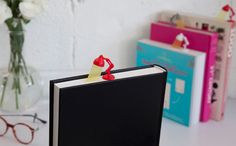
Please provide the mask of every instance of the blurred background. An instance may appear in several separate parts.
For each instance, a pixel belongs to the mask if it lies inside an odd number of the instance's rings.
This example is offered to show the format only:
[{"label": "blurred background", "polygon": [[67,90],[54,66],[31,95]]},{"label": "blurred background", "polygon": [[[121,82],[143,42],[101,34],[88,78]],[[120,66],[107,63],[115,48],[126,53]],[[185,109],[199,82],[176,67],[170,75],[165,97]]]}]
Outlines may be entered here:
[{"label": "blurred background", "polygon": [[[39,70],[45,80],[44,98],[48,98],[48,80],[54,78],[87,73],[90,69],[92,60],[100,54],[108,55],[113,61],[116,68],[122,68],[130,66],[135,66],[135,54],[136,42],[141,38],[149,37],[150,22],[157,21],[157,12],[164,10],[175,10],[195,13],[207,16],[216,16],[223,5],[229,2],[235,9],[236,5],[236,0],[149,0],[50,0],[48,9],[42,14],[26,26],[26,35],[24,51],[25,58],[28,64]],[[5,67],[9,60],[9,43],[7,29],[5,25],[0,25],[0,68]],[[236,83],[236,77],[233,72],[236,72],[236,52],[234,49],[232,71],[230,79],[229,94],[230,98],[236,98],[236,94],[233,90]]]}]

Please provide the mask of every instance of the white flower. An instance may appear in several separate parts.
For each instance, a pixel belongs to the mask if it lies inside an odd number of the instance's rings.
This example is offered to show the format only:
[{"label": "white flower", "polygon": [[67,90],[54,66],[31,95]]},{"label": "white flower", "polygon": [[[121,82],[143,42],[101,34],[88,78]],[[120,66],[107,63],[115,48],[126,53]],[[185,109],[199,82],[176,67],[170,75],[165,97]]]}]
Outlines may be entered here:
[{"label": "white flower", "polygon": [[38,15],[46,8],[47,4],[47,0],[24,0],[19,4],[19,8],[22,15],[25,19],[30,20]]},{"label": "white flower", "polygon": [[6,20],[12,17],[12,12],[10,8],[8,6],[5,1],[1,0],[0,1],[0,24],[4,23]]}]

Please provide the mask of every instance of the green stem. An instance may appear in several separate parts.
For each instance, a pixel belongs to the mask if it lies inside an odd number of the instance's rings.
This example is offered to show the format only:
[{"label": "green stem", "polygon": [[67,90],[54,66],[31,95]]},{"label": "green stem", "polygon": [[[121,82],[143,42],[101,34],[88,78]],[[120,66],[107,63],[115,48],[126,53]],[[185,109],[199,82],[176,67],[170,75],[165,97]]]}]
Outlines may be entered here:
[{"label": "green stem", "polygon": [[[15,94],[15,98],[16,108],[18,110],[20,106],[19,103],[19,96],[21,93],[21,75],[23,76],[26,83],[29,83],[29,79],[32,83],[33,84],[34,83],[33,80],[32,76],[30,75],[29,74],[26,63],[22,54],[24,41],[24,33],[22,21],[21,19],[12,18],[8,20],[7,19],[6,23],[10,32],[10,41],[11,51],[10,60],[8,66],[8,70],[11,75],[12,73],[13,78],[12,89]],[[8,78],[4,83],[4,80],[2,84],[3,86],[3,91],[1,96],[0,105],[1,105],[1,107],[4,102],[5,93],[8,82],[7,83]]]},{"label": "green stem", "polygon": [[17,111],[19,108],[19,102],[17,90],[15,90],[15,95],[16,107]]},{"label": "green stem", "polygon": [[3,90],[1,96],[0,106],[1,106],[2,108],[4,99],[5,95],[6,87],[8,81],[8,77],[4,77],[2,87],[3,85]]}]

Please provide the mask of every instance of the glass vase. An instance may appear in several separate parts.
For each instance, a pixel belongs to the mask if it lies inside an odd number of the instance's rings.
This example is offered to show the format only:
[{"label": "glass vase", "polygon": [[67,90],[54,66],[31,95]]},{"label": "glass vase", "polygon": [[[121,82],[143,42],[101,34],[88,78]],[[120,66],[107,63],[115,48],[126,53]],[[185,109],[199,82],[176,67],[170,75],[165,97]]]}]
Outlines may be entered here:
[{"label": "glass vase", "polygon": [[0,69],[0,109],[5,111],[14,112],[18,112],[23,111],[27,109],[33,105],[39,100],[42,95],[42,81],[40,77],[38,72],[33,68],[27,66],[26,62],[22,53],[23,52],[24,40],[24,36],[25,34],[23,30],[14,30],[16,31],[11,31],[9,32],[10,40],[10,60],[8,65],[9,66],[3,69]]}]

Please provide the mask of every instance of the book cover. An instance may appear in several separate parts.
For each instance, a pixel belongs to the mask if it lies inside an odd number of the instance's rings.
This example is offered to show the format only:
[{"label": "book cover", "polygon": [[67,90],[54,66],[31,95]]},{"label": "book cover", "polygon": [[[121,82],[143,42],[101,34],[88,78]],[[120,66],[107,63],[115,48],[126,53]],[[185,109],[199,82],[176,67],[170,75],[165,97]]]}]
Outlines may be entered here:
[{"label": "book cover", "polygon": [[172,44],[178,34],[183,33],[187,38],[190,43],[188,46],[188,48],[206,53],[206,60],[204,78],[204,82],[202,98],[201,116],[200,120],[204,122],[208,121],[210,117],[211,109],[211,98],[213,90],[212,88],[214,75],[215,59],[216,51],[217,47],[218,35],[215,33],[205,32],[200,30],[196,30],[185,28],[178,28],[172,25],[164,23],[153,23],[151,26],[151,40],[158,41],[170,44]]},{"label": "book cover", "polygon": [[137,66],[139,66],[156,63],[161,65],[167,69],[168,71],[167,83],[166,90],[164,106],[164,117],[168,118],[186,126],[191,126],[199,122],[200,115],[201,101],[202,89],[203,79],[205,60],[205,53],[197,51],[191,50],[181,50],[173,48],[171,45],[166,44],[145,39],[146,40],[140,40],[137,45]]},{"label": "book cover", "polygon": [[214,18],[204,16],[200,16],[195,14],[179,12],[171,11],[165,11],[160,13],[158,17],[159,21],[170,22],[171,19],[174,15],[179,14],[179,16],[183,19],[186,26],[197,29],[202,30],[214,32],[217,32],[219,36],[218,35],[218,40],[216,57],[216,61],[214,77],[213,88],[211,110],[211,118],[215,120],[222,120],[224,116],[224,112],[225,102],[227,98],[228,94],[228,80],[230,69],[232,57],[232,50],[236,31],[235,26],[235,22],[231,22],[221,21]]},{"label": "book cover", "polygon": [[146,145],[155,146],[159,145],[160,131],[161,127],[162,113],[166,83],[167,73],[165,69],[156,65],[148,65],[150,66],[138,67],[114,71],[112,73],[117,78],[113,81],[106,81],[101,78],[98,81],[86,82],[88,75],[56,80],[50,82],[50,146],[73,146],[77,145],[96,146],[131,146],[129,145],[140,146]]}]

